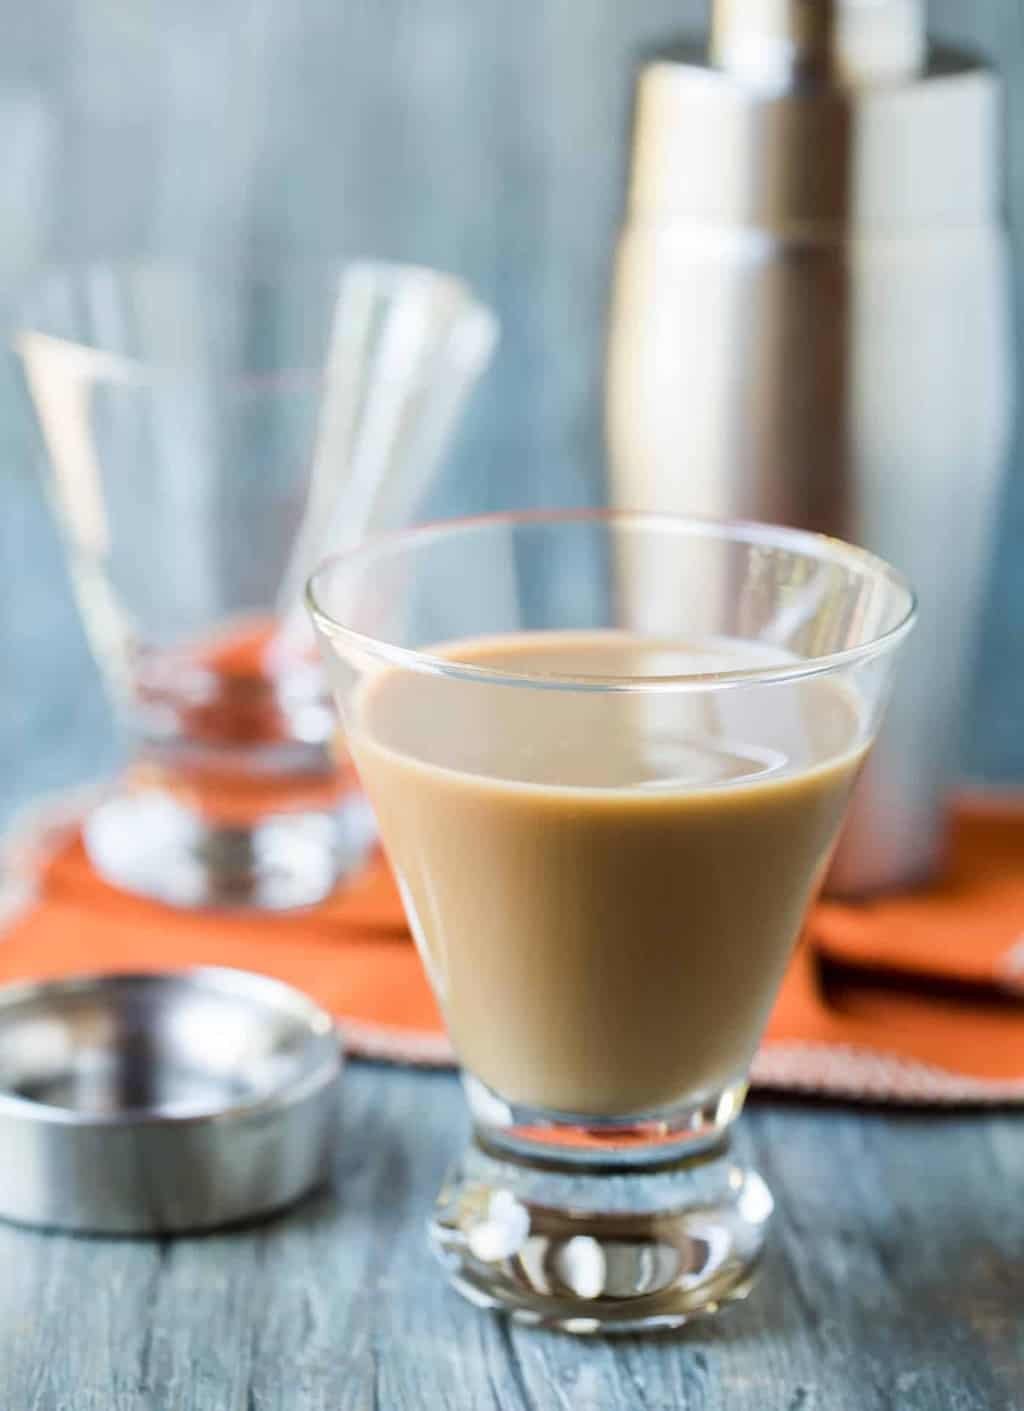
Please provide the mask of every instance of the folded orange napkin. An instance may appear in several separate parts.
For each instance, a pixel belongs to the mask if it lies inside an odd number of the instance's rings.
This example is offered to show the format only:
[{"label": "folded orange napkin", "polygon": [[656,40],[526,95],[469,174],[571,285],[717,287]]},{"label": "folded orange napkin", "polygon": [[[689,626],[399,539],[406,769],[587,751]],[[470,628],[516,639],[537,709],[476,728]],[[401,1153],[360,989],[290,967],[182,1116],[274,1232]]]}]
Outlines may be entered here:
[{"label": "folded orange napkin", "polygon": [[[815,909],[781,992],[752,1073],[756,1085],[879,1100],[953,1102],[1024,1101],[1024,804],[963,800],[953,815],[948,874],[929,890],[857,904],[822,903]],[[352,1048],[371,1056],[428,1064],[452,1060],[443,1025],[409,936],[399,899],[385,862],[379,856],[363,874],[316,910],[273,916],[178,912],[117,892],[96,878],[83,851],[78,823],[89,800],[79,798],[40,809],[9,836],[0,899],[0,981],[97,971],[159,969],[211,963],[259,970],[305,989],[339,1017]]]}]

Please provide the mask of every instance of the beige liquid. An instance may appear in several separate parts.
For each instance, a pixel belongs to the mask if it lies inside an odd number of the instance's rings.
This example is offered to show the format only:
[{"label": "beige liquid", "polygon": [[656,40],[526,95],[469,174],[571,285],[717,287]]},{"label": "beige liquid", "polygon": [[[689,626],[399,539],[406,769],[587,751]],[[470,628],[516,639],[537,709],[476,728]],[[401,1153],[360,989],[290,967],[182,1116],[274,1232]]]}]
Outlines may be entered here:
[{"label": "beige liquid", "polygon": [[[842,686],[818,679],[713,692],[645,694],[533,690],[386,669],[360,687],[349,724],[351,747],[405,895],[420,946],[463,1065],[506,1100],[585,1115],[630,1115],[719,1089],[744,1073],[762,1029],[810,897],[829,854],[864,747],[856,702]],[[453,644],[440,650],[449,659],[517,672],[647,676],[763,665],[765,649],[728,641],[697,649],[610,632],[522,634]]]}]

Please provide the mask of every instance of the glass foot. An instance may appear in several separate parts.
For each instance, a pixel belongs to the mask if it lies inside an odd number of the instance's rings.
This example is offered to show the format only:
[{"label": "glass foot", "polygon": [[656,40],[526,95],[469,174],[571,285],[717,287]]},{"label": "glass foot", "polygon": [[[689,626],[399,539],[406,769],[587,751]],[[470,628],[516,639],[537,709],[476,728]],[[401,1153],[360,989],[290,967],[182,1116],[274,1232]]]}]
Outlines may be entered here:
[{"label": "glass foot", "polygon": [[244,826],[213,825],[160,790],[145,790],[113,797],[95,808],[82,827],[86,850],[99,875],[117,887],[176,907],[280,910],[312,905],[324,899],[344,876],[357,870],[366,860],[377,833],[368,804],[362,796],[353,792],[335,811],[282,813],[263,818]]},{"label": "glass foot", "polygon": [[543,1169],[490,1154],[474,1143],[450,1173],[439,1196],[430,1227],[431,1244],[454,1287],[475,1304],[507,1312],[518,1322],[583,1334],[669,1330],[745,1296],[753,1284],[774,1202],[759,1174],[734,1164],[725,1148],[686,1160],[673,1169],[597,1172],[581,1168]]}]

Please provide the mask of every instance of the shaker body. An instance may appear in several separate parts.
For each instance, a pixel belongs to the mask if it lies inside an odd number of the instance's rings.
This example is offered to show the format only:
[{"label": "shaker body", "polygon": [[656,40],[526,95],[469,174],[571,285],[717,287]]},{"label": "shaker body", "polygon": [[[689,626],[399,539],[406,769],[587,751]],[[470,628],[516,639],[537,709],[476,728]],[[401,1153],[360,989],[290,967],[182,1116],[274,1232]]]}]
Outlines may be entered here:
[{"label": "shaker body", "polygon": [[830,878],[832,890],[859,893],[927,876],[937,862],[943,797],[956,769],[959,722],[989,554],[990,532],[1011,421],[1011,356],[1008,252],[1002,230],[995,225],[921,240],[799,241],[750,232],[627,230],[619,251],[609,364],[608,422],[612,500],[619,506],[782,522],[829,533],[870,548],[904,570],[919,591],[920,613],[885,726],[858,789]]}]

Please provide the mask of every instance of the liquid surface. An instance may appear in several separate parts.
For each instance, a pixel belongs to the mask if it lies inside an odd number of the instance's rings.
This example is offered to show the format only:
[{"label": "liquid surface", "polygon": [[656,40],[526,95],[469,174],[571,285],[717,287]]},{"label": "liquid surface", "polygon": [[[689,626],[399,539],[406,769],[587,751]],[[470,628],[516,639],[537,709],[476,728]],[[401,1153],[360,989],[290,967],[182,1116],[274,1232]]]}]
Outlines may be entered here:
[{"label": "liquid surface", "polygon": [[[572,1114],[629,1116],[715,1091],[742,1074],[752,1055],[811,895],[827,860],[863,750],[856,700],[841,686],[817,679],[709,691],[625,693],[500,684],[396,670],[363,681],[353,705],[348,738],[407,901],[416,935],[464,1066],[507,1100]],[[689,645],[598,632],[526,634],[447,645],[440,656],[511,673],[633,677],[721,672],[779,662],[779,652],[736,641]]]}]

